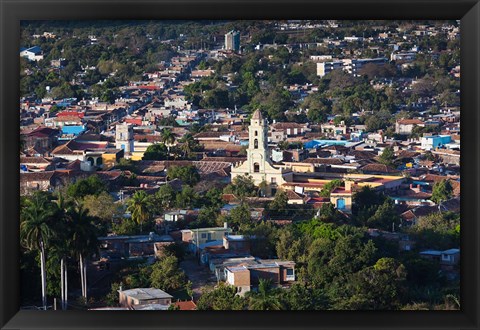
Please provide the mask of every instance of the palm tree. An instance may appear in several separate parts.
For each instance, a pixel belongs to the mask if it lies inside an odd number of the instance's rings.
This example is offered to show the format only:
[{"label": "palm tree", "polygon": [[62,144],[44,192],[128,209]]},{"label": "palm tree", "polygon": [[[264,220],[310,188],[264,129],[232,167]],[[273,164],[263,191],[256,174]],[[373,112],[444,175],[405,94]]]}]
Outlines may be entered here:
[{"label": "palm tree", "polygon": [[250,298],[250,302],[249,306],[251,310],[281,310],[281,304],[278,298],[277,292],[272,286],[271,280],[259,279],[258,292],[249,294]]},{"label": "palm tree", "polygon": [[62,310],[66,310],[68,301],[68,271],[67,257],[70,252],[70,242],[69,238],[70,234],[70,230],[68,220],[68,213],[72,208],[72,202],[66,200],[62,192],[58,192],[56,195],[57,199],[55,200],[57,219],[55,226],[55,240],[52,242],[53,248],[52,252],[57,254],[60,259],[61,297],[61,306]]},{"label": "palm tree", "polygon": [[140,190],[135,192],[131,199],[128,201],[128,205],[127,210],[131,212],[133,220],[139,224],[140,224],[140,229],[142,232],[142,227],[143,223],[149,219],[151,215],[151,210],[150,212],[151,204],[151,200],[144,190]]},{"label": "palm tree", "polygon": [[184,156],[185,158],[190,155],[193,150],[195,141],[194,137],[191,134],[187,133],[181,140],[182,144],[181,149],[184,153]]},{"label": "palm tree", "polygon": [[70,251],[77,260],[78,258],[82,293],[83,298],[87,301],[87,279],[86,264],[87,266],[86,258],[91,254],[97,252],[98,248],[96,232],[96,228],[88,215],[88,212],[79,204],[74,208],[70,209],[67,214],[69,225],[70,236],[69,239]]},{"label": "palm tree", "polygon": [[167,148],[169,155],[170,153],[170,149],[171,145],[173,145],[175,141],[175,136],[173,132],[168,128],[164,128],[161,133],[161,140],[165,145]]},{"label": "palm tree", "polygon": [[40,252],[41,272],[42,304],[45,311],[47,304],[46,291],[46,276],[45,253],[45,249],[53,235],[53,233],[49,222],[55,213],[54,205],[44,193],[39,192],[34,194],[33,196],[25,201],[25,205],[21,212],[20,234],[21,238],[21,243],[24,248],[31,250],[37,250]]}]

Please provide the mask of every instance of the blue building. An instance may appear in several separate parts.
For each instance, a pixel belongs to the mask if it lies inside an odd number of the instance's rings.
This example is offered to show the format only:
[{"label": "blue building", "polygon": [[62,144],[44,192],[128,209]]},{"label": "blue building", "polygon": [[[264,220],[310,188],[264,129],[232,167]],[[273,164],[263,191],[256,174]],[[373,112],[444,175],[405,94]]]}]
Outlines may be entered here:
[{"label": "blue building", "polygon": [[62,136],[58,138],[60,139],[58,140],[71,140],[78,136],[82,134],[86,131],[86,126],[84,125],[71,125],[67,126],[63,126],[62,129]]},{"label": "blue building", "polygon": [[451,136],[449,135],[435,135],[433,136],[426,136],[421,138],[421,148],[425,150],[433,150],[437,148],[441,147],[452,142]]},{"label": "blue building", "polygon": [[344,146],[349,142],[345,140],[312,140],[305,143],[304,144],[305,149],[310,149],[318,147],[325,146],[337,145]]}]

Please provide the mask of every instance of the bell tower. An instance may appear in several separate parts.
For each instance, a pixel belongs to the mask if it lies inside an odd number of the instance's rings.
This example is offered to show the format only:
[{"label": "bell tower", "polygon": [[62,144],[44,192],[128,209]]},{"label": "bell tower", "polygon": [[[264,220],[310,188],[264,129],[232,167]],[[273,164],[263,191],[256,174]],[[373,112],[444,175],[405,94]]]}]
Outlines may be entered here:
[{"label": "bell tower", "polygon": [[268,130],[267,128],[266,121],[263,117],[260,111],[258,109],[252,114],[251,122],[249,128],[249,146],[247,150],[247,156],[249,168],[249,173],[265,173],[265,163],[269,161],[267,141],[267,134]]},{"label": "bell tower", "polygon": [[264,195],[269,196],[275,195],[276,190],[281,188],[282,184],[293,178],[293,172],[289,169],[275,167],[270,160],[268,145],[268,126],[266,121],[261,114],[260,110],[256,110],[252,115],[249,128],[249,143],[247,151],[247,160],[239,166],[232,166],[231,175],[232,180],[239,176],[249,175],[256,186],[262,185],[264,191]]}]

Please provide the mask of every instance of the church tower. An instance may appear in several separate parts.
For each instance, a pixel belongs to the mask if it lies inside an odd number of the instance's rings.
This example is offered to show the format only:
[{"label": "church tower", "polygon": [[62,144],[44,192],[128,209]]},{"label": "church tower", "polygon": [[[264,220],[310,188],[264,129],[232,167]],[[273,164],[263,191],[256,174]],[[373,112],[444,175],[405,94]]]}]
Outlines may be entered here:
[{"label": "church tower", "polygon": [[134,150],[134,145],[133,126],[125,123],[123,124],[117,124],[116,127],[116,133],[115,140],[116,148],[119,149],[123,149],[125,153],[132,153]]},{"label": "church tower", "polygon": [[250,123],[249,130],[249,145],[247,151],[247,160],[240,165],[231,167],[231,177],[232,181],[235,177],[247,175],[251,176],[256,186],[266,183],[266,189],[264,193],[268,196],[275,195],[276,190],[288,179],[291,181],[293,174],[291,170],[274,167],[270,160],[268,145],[268,126],[266,121],[263,117],[259,109],[253,113]]},{"label": "church tower", "polygon": [[269,162],[268,143],[267,145],[268,139],[267,135],[268,131],[266,121],[261,114],[260,110],[256,110],[252,115],[251,122],[249,128],[249,146],[247,150],[247,158],[249,169],[249,173],[265,173],[265,162]]}]

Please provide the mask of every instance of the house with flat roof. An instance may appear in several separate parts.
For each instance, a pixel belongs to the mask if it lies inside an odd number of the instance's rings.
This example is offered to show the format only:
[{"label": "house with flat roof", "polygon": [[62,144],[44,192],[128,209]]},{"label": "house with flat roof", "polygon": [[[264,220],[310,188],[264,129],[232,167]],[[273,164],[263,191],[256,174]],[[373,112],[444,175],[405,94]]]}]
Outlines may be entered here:
[{"label": "house with flat roof", "polygon": [[202,245],[213,242],[218,242],[221,246],[223,243],[223,237],[228,234],[232,232],[232,228],[228,228],[228,226],[226,222],[223,227],[204,228],[188,229],[181,230],[183,242],[189,243],[189,247],[191,251],[198,251]]},{"label": "house with flat roof", "polygon": [[164,291],[156,288],[134,288],[136,289],[122,290],[123,289],[118,290],[119,296],[119,302],[120,306],[125,307],[132,307],[138,309],[139,305],[157,305],[167,306],[167,310],[171,304],[173,296],[172,296]]},{"label": "house with flat roof", "polygon": [[255,262],[250,262],[242,263],[225,267],[225,278],[227,283],[236,287],[238,291],[238,294],[242,295],[251,290],[251,288],[257,286],[261,278],[271,280],[274,285],[283,286],[295,281],[295,263],[292,261],[287,261],[275,259],[255,259]]}]

